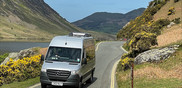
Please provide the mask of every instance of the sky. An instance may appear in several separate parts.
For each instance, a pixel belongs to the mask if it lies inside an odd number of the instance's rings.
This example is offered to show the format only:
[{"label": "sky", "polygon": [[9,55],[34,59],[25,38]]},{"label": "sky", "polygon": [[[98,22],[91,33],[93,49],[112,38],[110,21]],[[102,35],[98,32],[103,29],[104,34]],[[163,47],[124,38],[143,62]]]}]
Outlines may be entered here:
[{"label": "sky", "polygon": [[148,7],[150,1],[153,1],[151,0],[43,0],[56,11],[64,18],[65,18],[67,21],[72,22],[83,19],[83,18],[88,16],[96,12],[102,12],[119,13],[126,13],[135,9],[142,8],[147,8],[147,5]]}]

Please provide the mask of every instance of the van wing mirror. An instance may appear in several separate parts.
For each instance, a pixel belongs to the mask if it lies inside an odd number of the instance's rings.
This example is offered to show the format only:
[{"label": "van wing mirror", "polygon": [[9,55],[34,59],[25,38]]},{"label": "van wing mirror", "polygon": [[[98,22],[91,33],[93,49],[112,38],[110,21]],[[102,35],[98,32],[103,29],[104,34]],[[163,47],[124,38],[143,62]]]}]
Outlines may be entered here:
[{"label": "van wing mirror", "polygon": [[44,55],[41,55],[41,61],[44,61]]},{"label": "van wing mirror", "polygon": [[87,64],[87,59],[85,58],[83,58],[83,60],[82,64]]}]

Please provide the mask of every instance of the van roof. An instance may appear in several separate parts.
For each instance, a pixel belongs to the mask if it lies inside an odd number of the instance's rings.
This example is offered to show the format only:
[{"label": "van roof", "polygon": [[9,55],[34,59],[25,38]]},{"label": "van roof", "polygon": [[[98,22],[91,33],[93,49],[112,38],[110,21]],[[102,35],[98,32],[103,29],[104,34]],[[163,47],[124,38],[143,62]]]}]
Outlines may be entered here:
[{"label": "van roof", "polygon": [[59,47],[63,47],[76,48],[83,48],[83,40],[88,39],[92,39],[92,37],[81,37],[67,36],[57,36],[53,38],[49,46]]}]

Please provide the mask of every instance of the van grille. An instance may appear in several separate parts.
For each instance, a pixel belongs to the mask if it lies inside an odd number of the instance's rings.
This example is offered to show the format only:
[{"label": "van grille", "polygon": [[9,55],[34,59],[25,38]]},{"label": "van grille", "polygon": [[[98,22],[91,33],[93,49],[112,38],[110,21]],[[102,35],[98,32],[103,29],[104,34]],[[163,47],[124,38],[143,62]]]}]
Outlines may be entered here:
[{"label": "van grille", "polygon": [[48,68],[47,73],[49,80],[54,81],[66,81],[70,75],[72,73],[70,71],[58,70],[53,70],[49,69]]}]

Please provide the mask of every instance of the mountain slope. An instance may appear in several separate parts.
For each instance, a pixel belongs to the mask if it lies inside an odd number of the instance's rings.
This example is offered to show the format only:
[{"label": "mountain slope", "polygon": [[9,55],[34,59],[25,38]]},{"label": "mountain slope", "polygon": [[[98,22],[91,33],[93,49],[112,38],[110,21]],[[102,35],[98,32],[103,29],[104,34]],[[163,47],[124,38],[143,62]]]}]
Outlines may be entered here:
[{"label": "mountain slope", "polygon": [[[73,25],[68,22],[63,18],[55,11],[42,0],[0,0],[0,39],[53,39],[51,38],[57,35],[63,35],[67,34],[71,32],[90,32],[79,28]],[[98,36],[101,38],[107,37],[108,39],[114,39],[109,37],[111,36],[106,34],[102,34]],[[99,34],[94,32],[93,34]],[[93,35],[96,36],[97,38],[97,35]]]},{"label": "mountain slope", "polygon": [[52,9],[42,0],[1,0],[0,3],[0,19],[1,17],[0,23],[0,27],[1,35],[0,33],[1,38],[43,38],[47,37],[48,38],[58,34],[65,34],[70,32],[71,31],[81,31],[72,26],[61,17],[60,18],[59,14]]},{"label": "mountain slope", "polygon": [[141,9],[137,9],[132,11],[125,14],[118,13],[114,13],[100,12],[95,13],[83,19],[72,23],[73,24],[77,26],[86,30],[90,30],[95,31],[108,33],[113,34],[117,33],[119,29],[121,29],[126,23],[132,19],[133,19],[138,16],[142,14],[141,13],[146,9],[144,8],[139,8]]},{"label": "mountain slope", "polygon": [[117,37],[118,39],[122,38],[126,38],[131,39],[138,33],[142,33],[142,31],[144,31],[148,33],[152,33],[156,35],[157,35],[158,48],[159,47],[160,47],[175,43],[181,41],[182,39],[181,35],[182,31],[181,32],[182,26],[182,13],[182,5],[181,7],[182,0],[154,0],[152,1],[151,1],[148,7],[141,16],[138,17],[134,20],[130,21],[130,23],[123,28],[118,32]]}]

